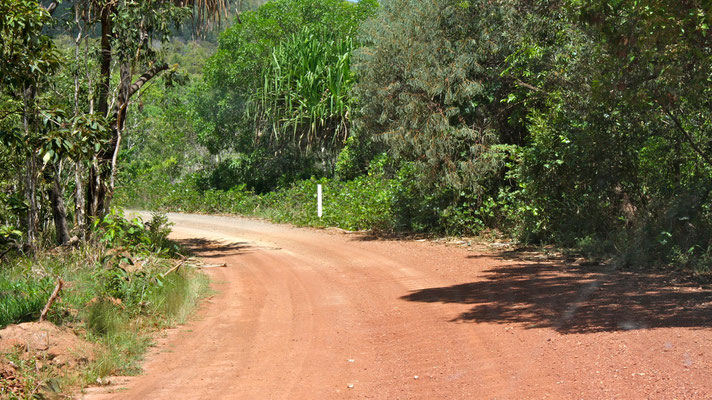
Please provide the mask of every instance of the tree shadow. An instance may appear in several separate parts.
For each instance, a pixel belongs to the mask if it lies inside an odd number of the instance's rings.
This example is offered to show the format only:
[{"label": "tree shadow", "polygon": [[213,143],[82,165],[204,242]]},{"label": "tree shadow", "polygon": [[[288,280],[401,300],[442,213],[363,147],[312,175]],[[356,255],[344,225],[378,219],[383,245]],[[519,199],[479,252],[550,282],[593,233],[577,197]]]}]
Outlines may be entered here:
[{"label": "tree shadow", "polygon": [[550,327],[561,333],[582,333],[672,327],[708,328],[712,326],[712,289],[692,282],[678,282],[668,273],[617,270],[609,266],[579,266],[556,263],[524,263],[495,267],[487,270],[479,281],[444,287],[429,288],[415,291],[400,298],[407,301],[437,303],[456,303],[472,305],[470,310],[462,313],[451,321],[464,322],[519,323],[529,328]]},{"label": "tree shadow", "polygon": [[411,233],[380,231],[348,231],[343,234],[351,235],[350,240],[362,242],[379,241],[416,241],[421,240],[421,241],[435,237],[431,234]]},{"label": "tree shadow", "polygon": [[244,253],[244,252],[251,247],[245,242],[234,242],[228,243],[198,238],[191,238],[187,239],[179,239],[175,240],[178,244],[187,250],[191,255],[203,258],[216,258],[235,255]]}]

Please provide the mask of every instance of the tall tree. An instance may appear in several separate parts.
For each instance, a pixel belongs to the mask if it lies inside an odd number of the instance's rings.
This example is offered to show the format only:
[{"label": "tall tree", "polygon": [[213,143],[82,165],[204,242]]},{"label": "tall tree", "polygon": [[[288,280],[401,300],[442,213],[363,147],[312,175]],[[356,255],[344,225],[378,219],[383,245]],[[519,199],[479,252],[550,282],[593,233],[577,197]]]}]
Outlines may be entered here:
[{"label": "tall tree", "polygon": [[[172,35],[171,27],[180,25],[190,14],[198,25],[217,20],[226,12],[226,2],[222,0],[209,0],[109,1],[99,0],[86,3],[87,11],[93,10],[100,25],[100,42],[101,50],[100,75],[97,93],[97,112],[111,121],[112,137],[108,145],[101,148],[97,155],[97,162],[92,166],[88,193],[89,215],[96,216],[107,211],[114,192],[118,153],[121,145],[122,134],[130,101],[133,96],[148,82],[162,72],[169,69],[169,65],[162,60],[155,46],[158,43],[165,43]],[[112,75],[115,63],[117,67],[119,76],[117,84],[112,88]]]},{"label": "tall tree", "polygon": [[[25,157],[24,182],[27,203],[26,222],[27,241],[32,247],[36,243],[39,224],[38,188],[40,178],[41,132],[45,128],[41,117],[43,104],[37,99],[39,87],[59,65],[60,61],[51,39],[42,32],[45,25],[51,21],[50,13],[33,0],[8,0],[0,4],[0,81],[2,93],[9,96],[1,117],[4,119],[19,115],[21,123],[4,131],[2,137],[6,145],[11,145]],[[62,240],[66,231],[62,230]]]}]

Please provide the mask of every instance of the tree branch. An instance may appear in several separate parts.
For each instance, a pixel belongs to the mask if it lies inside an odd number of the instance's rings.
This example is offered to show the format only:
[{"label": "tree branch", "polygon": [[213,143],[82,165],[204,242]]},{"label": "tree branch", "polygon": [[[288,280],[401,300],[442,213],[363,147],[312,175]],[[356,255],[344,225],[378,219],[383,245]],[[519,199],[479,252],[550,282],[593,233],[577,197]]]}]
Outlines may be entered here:
[{"label": "tree branch", "polygon": [[58,0],[54,0],[46,7],[46,11],[52,16],[57,7],[59,3],[59,1]]},{"label": "tree branch", "polygon": [[59,294],[59,293],[63,286],[64,282],[60,279],[58,279],[57,284],[53,292],[49,298],[48,301],[45,306],[40,315],[39,322],[43,322],[50,308],[56,299]]},{"label": "tree branch", "polygon": [[167,63],[161,63],[148,70],[141,75],[129,88],[128,95],[126,100],[130,99],[134,93],[141,89],[144,84],[161,72],[168,69],[169,67]]},{"label": "tree branch", "polygon": [[515,83],[520,86],[530,89],[530,90],[542,93],[548,95],[550,94],[546,91],[542,89],[522,81],[518,79],[514,79]]},{"label": "tree branch", "polygon": [[0,115],[0,121],[14,114],[16,114],[21,115],[22,111],[21,109],[18,109],[14,110],[10,110],[5,112]]},{"label": "tree branch", "polygon": [[688,142],[692,147],[695,152],[709,165],[707,166],[712,166],[712,159],[701,149],[687,130],[685,130],[678,118],[671,113],[667,108],[663,107],[664,112],[670,117],[676,127],[686,138]]}]

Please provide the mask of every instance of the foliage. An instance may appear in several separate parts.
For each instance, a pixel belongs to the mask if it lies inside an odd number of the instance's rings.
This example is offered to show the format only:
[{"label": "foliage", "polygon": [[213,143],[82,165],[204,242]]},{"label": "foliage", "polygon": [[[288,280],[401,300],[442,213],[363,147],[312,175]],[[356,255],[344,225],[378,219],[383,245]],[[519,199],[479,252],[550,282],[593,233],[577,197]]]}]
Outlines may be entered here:
[{"label": "foliage", "polygon": [[59,60],[50,37],[42,34],[42,29],[50,20],[50,14],[35,1],[19,0],[7,0],[0,4],[0,35],[0,66],[2,89],[6,91],[16,92],[26,89],[27,85],[43,77],[57,68]]},{"label": "foliage", "polygon": [[[712,184],[712,123],[709,112],[712,75],[711,10],[705,2],[640,1],[630,2],[599,2],[586,0],[496,1],[481,0],[459,1],[385,0],[381,6],[319,2],[311,8],[299,0],[283,0],[265,4],[222,33],[217,53],[206,64],[203,83],[196,81],[188,115],[193,124],[186,129],[213,155],[192,170],[176,172],[169,180],[135,175],[121,194],[123,204],[193,211],[239,213],[316,226],[334,225],[352,229],[375,227],[382,230],[470,234],[485,229],[499,229],[523,241],[554,243],[579,249],[582,253],[615,252],[628,264],[672,264],[704,272],[712,251]],[[319,220],[312,211],[315,182],[325,185],[325,207],[336,207]],[[341,98],[328,85],[328,71],[339,77]],[[168,160],[152,165],[169,170]]]},{"label": "foliage", "polygon": [[341,180],[350,180],[367,173],[369,165],[376,156],[383,153],[382,144],[373,140],[371,136],[362,131],[356,131],[348,137],[343,148],[337,157],[334,168],[335,177]]},{"label": "foliage", "polygon": [[[33,389],[50,384],[54,385],[53,391],[67,392],[79,385],[85,385],[107,375],[139,373],[139,360],[151,342],[151,335],[156,329],[184,321],[199,299],[207,291],[207,278],[187,267],[168,273],[175,263],[164,255],[142,251],[146,247],[155,248],[164,240],[168,232],[164,217],[157,214],[141,233],[128,233],[132,229],[137,230],[138,222],[120,221],[116,212],[109,216],[114,226],[103,231],[106,235],[112,230],[114,239],[101,241],[75,249],[37,253],[30,257],[14,257],[5,262],[0,270],[0,326],[35,319],[46,302],[58,277],[66,282],[61,292],[61,301],[54,303],[48,315],[49,321],[84,333],[86,339],[96,344],[96,359],[76,370],[56,369],[49,364],[22,370],[25,379],[35,382]],[[140,237],[138,246],[129,244]]]},{"label": "foliage", "polygon": [[22,232],[9,225],[0,225],[0,246],[7,245],[7,244],[17,242],[22,236]]},{"label": "foliage", "polygon": [[[257,194],[246,189],[245,185],[226,190],[200,190],[194,181],[175,185],[163,185],[138,193],[134,191],[127,193],[120,192],[117,201],[127,207],[185,212],[228,213],[257,216],[277,222],[291,223],[296,225],[321,227],[334,226],[350,230],[370,229],[375,231],[387,233],[406,231],[431,232],[434,226],[448,226],[440,232],[477,232],[480,226],[464,226],[472,221],[462,221],[462,215],[458,215],[460,221],[455,223],[455,218],[448,215],[440,216],[433,204],[442,204],[441,196],[422,196],[413,168],[403,167],[390,177],[393,162],[385,154],[374,158],[368,168],[368,173],[347,181],[324,178],[312,178],[295,182],[285,188],[262,194]],[[323,185],[324,214],[321,219],[316,212],[316,184]]]},{"label": "foliage", "polygon": [[251,107],[255,116],[257,129],[265,131],[275,143],[290,142],[300,149],[339,147],[338,143],[343,143],[349,134],[349,117],[354,99],[350,92],[354,77],[350,67],[350,56],[356,45],[351,37],[341,38],[323,27],[306,27],[272,49],[271,61],[263,71],[264,84],[250,101],[254,102]]},{"label": "foliage", "polygon": [[702,110],[708,107],[712,63],[708,30],[709,16],[700,5],[642,1],[631,4],[598,4],[594,2],[573,2],[567,13],[559,13],[557,19],[547,15],[539,18],[554,22],[531,31],[525,51],[512,55],[513,70],[547,93],[546,98],[530,111],[531,144],[524,149],[520,177],[525,197],[536,208],[536,218],[528,218],[528,234],[571,244],[592,240],[616,242],[619,248],[636,255],[625,257],[628,263],[675,263],[707,254],[710,244],[707,236],[710,231],[709,208],[710,144],[709,115]]},{"label": "foliage", "polygon": [[154,213],[150,222],[146,223],[139,217],[128,220],[124,218],[123,213],[120,209],[114,209],[101,219],[94,220],[94,227],[97,239],[102,243],[111,248],[122,247],[129,249],[133,253],[140,252],[156,254],[162,254],[166,253],[175,254],[177,247],[167,237],[170,232],[170,224],[164,214]]},{"label": "foliage", "polygon": [[[359,82],[356,87],[361,107],[358,119],[360,129],[382,138],[393,158],[404,163],[402,173],[414,182],[404,188],[403,199],[399,201],[405,228],[419,230],[460,230],[441,224],[451,217],[461,220],[457,225],[469,232],[484,222],[466,208],[480,208],[488,197],[495,196],[506,181],[502,180],[507,153],[499,143],[520,144],[525,132],[522,105],[506,103],[507,96],[515,87],[514,80],[501,78],[500,73],[505,68],[507,56],[514,48],[510,26],[517,24],[515,8],[508,3],[483,1],[465,2],[448,1],[438,2],[404,1],[385,1],[375,17],[364,25],[362,35],[365,45],[358,53],[356,66],[359,73]],[[406,204],[411,199],[416,199],[415,204]]]},{"label": "foliage", "polygon": [[331,174],[336,157],[350,131],[353,75],[350,68],[350,53],[357,45],[354,39],[356,27],[376,8],[373,1],[362,1],[356,4],[339,0],[279,0],[264,4],[256,10],[240,14],[239,22],[222,32],[217,53],[207,61],[204,73],[205,80],[193,103],[191,118],[200,141],[211,153],[231,157],[231,164],[240,163],[240,169],[232,168],[235,185],[244,184],[260,192],[275,189],[277,179],[289,182],[307,177],[314,173],[318,176]]}]

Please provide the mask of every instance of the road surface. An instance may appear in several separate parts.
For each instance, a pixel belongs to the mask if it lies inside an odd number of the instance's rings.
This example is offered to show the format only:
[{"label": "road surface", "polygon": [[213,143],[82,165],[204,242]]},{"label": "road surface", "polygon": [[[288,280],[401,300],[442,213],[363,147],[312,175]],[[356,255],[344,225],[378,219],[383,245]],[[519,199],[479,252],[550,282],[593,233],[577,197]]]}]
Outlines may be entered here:
[{"label": "road surface", "polygon": [[234,217],[168,214],[174,225],[172,237],[183,242],[211,263],[226,263],[228,267],[205,269],[217,293],[205,302],[194,321],[172,330],[148,356],[143,376],[115,379],[112,386],[89,390],[84,399],[497,399],[712,398],[712,292],[709,287],[677,282],[663,275],[616,270],[606,266],[579,266],[558,261],[526,260],[519,254],[478,252],[468,248],[425,241],[375,239],[363,234],[299,228]]}]

